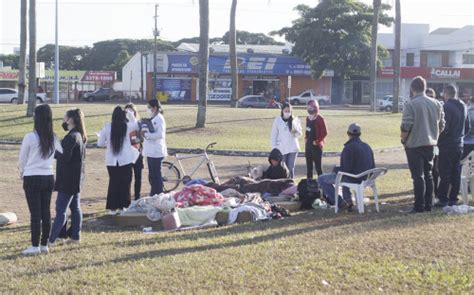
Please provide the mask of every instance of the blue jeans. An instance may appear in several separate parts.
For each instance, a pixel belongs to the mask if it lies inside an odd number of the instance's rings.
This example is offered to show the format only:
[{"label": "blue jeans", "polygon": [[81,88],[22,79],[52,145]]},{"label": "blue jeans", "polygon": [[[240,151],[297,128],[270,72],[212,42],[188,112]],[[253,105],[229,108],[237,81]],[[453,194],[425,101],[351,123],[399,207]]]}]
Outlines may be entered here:
[{"label": "blue jeans", "polygon": [[80,240],[80,234],[82,226],[82,212],[80,206],[80,195],[79,193],[71,195],[63,192],[58,192],[56,203],[56,214],[52,228],[49,240],[52,243],[54,243],[66,224],[67,217],[66,213],[68,206],[71,211],[71,238],[74,240]]},{"label": "blue jeans", "polygon": [[[335,188],[334,186],[336,178],[336,174],[334,173],[330,173],[332,174],[324,174],[319,176],[318,179],[318,183],[321,188],[326,199],[331,205],[335,204],[334,194],[335,196]],[[339,196],[339,204],[342,204],[343,200],[348,204],[352,204],[351,193],[349,189],[350,188],[344,187],[342,188],[343,192],[343,196]]]},{"label": "blue jeans", "polygon": [[149,180],[151,187],[151,189],[150,196],[154,196],[155,194],[159,194],[163,192],[163,180],[162,176],[161,169],[163,158],[155,158],[147,157],[148,168],[149,172]]},{"label": "blue jeans", "polygon": [[290,178],[293,179],[294,177],[295,166],[296,160],[298,153],[289,153],[284,155],[283,156],[283,160],[289,170],[290,174]]}]

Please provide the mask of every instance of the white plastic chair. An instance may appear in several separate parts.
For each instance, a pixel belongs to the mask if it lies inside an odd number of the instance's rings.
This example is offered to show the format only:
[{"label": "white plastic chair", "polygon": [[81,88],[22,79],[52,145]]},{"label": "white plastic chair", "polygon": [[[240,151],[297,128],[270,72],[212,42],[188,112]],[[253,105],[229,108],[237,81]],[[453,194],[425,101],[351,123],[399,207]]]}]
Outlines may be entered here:
[{"label": "white plastic chair", "polygon": [[474,151],[470,152],[461,162],[462,166],[461,175],[461,193],[464,205],[468,205],[468,186],[470,186],[471,194],[474,194]]},{"label": "white plastic chair", "polygon": [[[383,176],[388,172],[387,168],[375,168],[356,175],[344,172],[338,172],[335,182],[335,213],[338,213],[339,189],[341,187],[346,187],[351,190],[355,191],[356,203],[359,213],[364,213],[364,191],[366,187],[370,187],[373,191],[375,204],[377,213],[379,212],[378,193],[376,185],[376,180],[379,176]],[[342,182],[343,175],[354,178],[361,178],[366,176],[366,179],[360,183],[356,183]]]}]

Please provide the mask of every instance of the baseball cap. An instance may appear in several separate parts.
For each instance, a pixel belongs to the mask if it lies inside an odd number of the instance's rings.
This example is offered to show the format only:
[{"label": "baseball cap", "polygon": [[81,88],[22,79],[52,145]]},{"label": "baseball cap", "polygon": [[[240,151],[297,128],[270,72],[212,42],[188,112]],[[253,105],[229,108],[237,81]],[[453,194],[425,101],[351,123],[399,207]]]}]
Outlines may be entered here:
[{"label": "baseball cap", "polygon": [[361,134],[361,129],[360,125],[356,123],[353,123],[349,125],[347,132],[350,134],[357,135],[357,134]]}]

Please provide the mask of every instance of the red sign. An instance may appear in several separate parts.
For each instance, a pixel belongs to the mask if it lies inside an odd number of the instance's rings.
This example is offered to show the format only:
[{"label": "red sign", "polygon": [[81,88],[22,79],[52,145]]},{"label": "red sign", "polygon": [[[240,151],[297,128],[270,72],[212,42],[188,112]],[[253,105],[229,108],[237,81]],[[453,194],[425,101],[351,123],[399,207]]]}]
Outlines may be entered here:
[{"label": "red sign", "polygon": [[0,72],[0,80],[14,80],[18,79],[18,73],[16,72]]},{"label": "red sign", "polygon": [[[410,67],[401,67],[401,72],[400,74],[401,78],[407,78],[411,79],[417,76],[421,76],[426,79],[430,80],[439,79],[468,80],[474,80],[474,69],[470,68],[432,68]],[[386,67],[378,71],[378,78],[394,78],[394,71],[393,67]]]},{"label": "red sign", "polygon": [[111,82],[115,81],[116,77],[116,72],[112,71],[87,71],[84,75],[82,81],[93,82]]}]

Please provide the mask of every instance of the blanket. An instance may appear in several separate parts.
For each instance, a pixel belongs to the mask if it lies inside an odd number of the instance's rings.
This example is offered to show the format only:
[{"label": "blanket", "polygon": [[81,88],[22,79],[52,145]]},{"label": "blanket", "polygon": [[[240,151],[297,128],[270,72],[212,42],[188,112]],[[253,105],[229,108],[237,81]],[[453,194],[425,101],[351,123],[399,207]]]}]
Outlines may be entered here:
[{"label": "blanket", "polygon": [[179,192],[174,195],[176,202],[176,207],[181,208],[192,206],[209,206],[207,205],[216,206],[220,206],[224,203],[225,199],[222,195],[212,188],[197,184],[185,187]]},{"label": "blanket", "polygon": [[296,185],[292,179],[283,179],[269,180],[269,179],[257,181],[247,177],[234,177],[225,182],[220,185],[213,183],[209,183],[205,186],[211,187],[220,192],[224,191],[228,189],[234,189],[243,194],[250,193],[269,193],[273,195],[279,195],[283,191],[289,187]]}]

